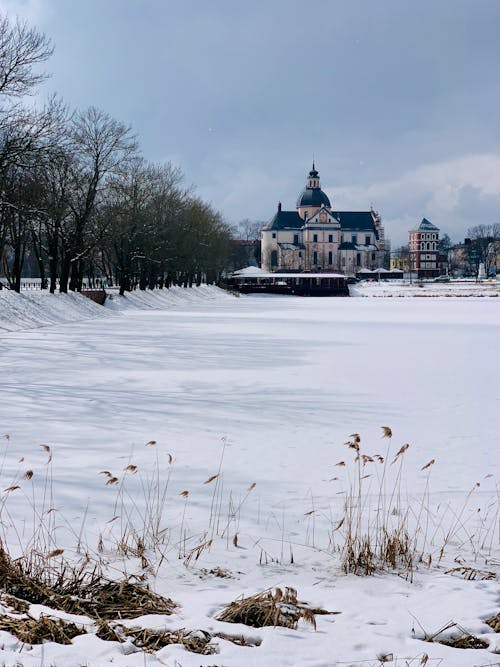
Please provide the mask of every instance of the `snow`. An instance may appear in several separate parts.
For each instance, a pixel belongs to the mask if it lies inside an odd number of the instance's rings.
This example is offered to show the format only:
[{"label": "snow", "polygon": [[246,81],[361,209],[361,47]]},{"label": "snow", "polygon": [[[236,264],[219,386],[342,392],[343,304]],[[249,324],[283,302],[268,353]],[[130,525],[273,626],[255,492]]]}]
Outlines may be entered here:
[{"label": "snow", "polygon": [[[8,665],[159,665],[249,667],[293,666],[326,667],[381,665],[376,655],[393,654],[390,667],[419,664],[427,653],[429,667],[468,667],[499,664],[500,638],[483,621],[499,611],[498,581],[468,580],[446,573],[462,564],[490,572],[499,569],[497,451],[499,302],[467,287],[468,298],[393,299],[381,296],[381,289],[401,294],[403,286],[369,283],[355,288],[378,299],[327,299],[268,296],[234,297],[212,287],[133,293],[121,298],[115,293],[103,308],[77,295],[0,294],[0,430],[10,437],[0,440],[1,490],[18,484],[21,489],[0,494],[1,536],[15,556],[28,544],[38,520],[50,506],[55,508],[54,544],[75,560],[78,535],[91,556],[102,559],[110,575],[146,574],[153,589],[180,604],[172,616],[144,616],[127,625],[220,632],[262,640],[260,646],[242,647],[217,638],[219,655],[200,656],[173,644],[150,656],[128,644],[105,642],[90,634],[75,638],[70,646],[51,644],[24,646],[6,632],[0,632],[0,661]],[[344,494],[354,469],[352,452],[343,444],[351,433],[360,433],[363,452],[384,454],[389,443],[392,458],[403,443],[410,443],[403,470],[402,503],[416,509],[424,503],[429,522],[429,550],[434,555],[431,566],[420,564],[411,581],[389,570],[368,577],[344,575],[332,543],[341,544],[341,532],[331,533],[343,511]],[[253,628],[216,621],[215,615],[232,600],[277,586],[297,588],[299,599],[341,614],[316,617],[317,630],[302,622],[297,629]],[[150,564],[144,573],[139,558],[119,556],[112,547],[127,513],[139,528],[146,504],[144,492],[158,468],[167,487],[161,525],[167,528],[161,559],[149,548]],[[433,633],[452,619],[490,644],[488,649],[462,650],[420,640],[424,631]],[[205,536],[214,540],[197,558],[186,558]],[[106,485],[105,469],[120,478],[120,485]],[[381,438],[381,425],[393,428],[392,442]],[[441,562],[438,553],[448,530],[452,531]],[[377,483],[367,480],[368,496],[376,495]],[[139,467],[136,474],[123,472],[130,463]],[[21,479],[27,469],[35,471],[32,480]],[[96,550],[100,534],[104,539],[104,552]],[[420,470],[431,458],[436,460],[429,470]],[[43,497],[49,478],[51,499]],[[41,443],[50,445],[51,462]],[[32,604],[33,616],[45,610]],[[431,288],[450,290],[448,283]]]},{"label": "snow", "polygon": [[24,291],[20,294],[7,290],[0,290],[0,331],[16,331],[23,330],[60,323],[82,321],[88,319],[108,316],[107,311],[89,299],[77,293],[59,294],[51,294],[45,291]]},{"label": "snow", "polygon": [[391,279],[387,281],[361,282],[349,287],[351,296],[360,297],[462,297],[498,297],[500,293],[500,283],[495,280],[477,282],[470,280],[460,280],[443,283],[430,281],[414,282]]}]

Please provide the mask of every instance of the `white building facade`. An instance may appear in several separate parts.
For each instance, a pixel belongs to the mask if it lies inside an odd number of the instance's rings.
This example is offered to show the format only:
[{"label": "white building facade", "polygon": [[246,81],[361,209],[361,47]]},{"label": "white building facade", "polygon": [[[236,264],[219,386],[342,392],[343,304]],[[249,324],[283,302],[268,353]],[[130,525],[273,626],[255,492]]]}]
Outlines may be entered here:
[{"label": "white building facade", "polygon": [[348,275],[353,275],[362,268],[374,269],[382,266],[386,250],[386,244],[380,216],[373,210],[359,212],[333,211],[328,197],[321,189],[319,175],[314,164],[308,176],[306,186],[298,198],[295,211],[283,211],[279,202],[277,212],[261,232],[262,254],[262,268],[268,271],[340,271]]}]

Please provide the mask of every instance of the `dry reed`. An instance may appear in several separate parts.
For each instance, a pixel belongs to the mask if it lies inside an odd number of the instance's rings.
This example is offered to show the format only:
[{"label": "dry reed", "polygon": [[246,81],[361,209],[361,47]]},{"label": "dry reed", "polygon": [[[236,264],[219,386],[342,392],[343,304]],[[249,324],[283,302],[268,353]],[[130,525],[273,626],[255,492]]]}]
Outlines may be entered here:
[{"label": "dry reed", "polygon": [[217,616],[217,620],[233,623],[239,623],[253,627],[280,626],[296,629],[299,621],[303,620],[316,628],[315,614],[333,614],[341,612],[331,612],[318,608],[311,608],[306,603],[298,601],[296,589],[287,587],[284,591],[280,588],[270,589],[252,596],[235,600]]}]

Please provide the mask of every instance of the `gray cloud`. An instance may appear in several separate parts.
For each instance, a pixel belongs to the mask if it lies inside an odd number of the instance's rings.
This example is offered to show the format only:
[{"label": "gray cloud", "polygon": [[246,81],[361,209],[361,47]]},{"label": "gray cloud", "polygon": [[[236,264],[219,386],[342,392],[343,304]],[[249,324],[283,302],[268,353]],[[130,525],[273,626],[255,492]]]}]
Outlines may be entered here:
[{"label": "gray cloud", "polygon": [[373,203],[381,212],[398,244],[403,238],[404,226],[425,215],[440,225],[439,218],[461,234],[467,217],[444,201],[454,193],[468,206],[473,201],[467,187],[477,188],[474,215],[491,218],[499,204],[497,195],[482,188],[465,168],[459,169],[449,191],[445,182],[424,178],[422,174],[443,174],[444,165],[462,165],[473,157],[500,153],[498,116],[500,89],[497,68],[499,60],[500,4],[495,0],[421,0],[418,4],[391,0],[317,0],[313,3],[296,0],[237,2],[233,0],[117,0],[74,2],[63,0],[0,0],[2,8],[23,13],[53,39],[57,48],[48,68],[54,73],[44,92],[57,91],[73,106],[97,105],[135,127],[147,158],[174,161],[182,167],[188,180],[232,222],[245,217],[265,219],[271,216],[279,199],[290,209],[302,186],[314,152],[324,187],[359,210]]}]

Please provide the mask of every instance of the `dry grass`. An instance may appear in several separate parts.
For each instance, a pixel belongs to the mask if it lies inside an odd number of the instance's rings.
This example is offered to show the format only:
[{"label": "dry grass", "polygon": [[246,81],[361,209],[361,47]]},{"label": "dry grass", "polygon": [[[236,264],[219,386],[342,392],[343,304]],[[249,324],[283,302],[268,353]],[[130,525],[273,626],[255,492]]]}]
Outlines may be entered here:
[{"label": "dry grass", "polygon": [[118,582],[106,580],[95,570],[88,572],[83,568],[73,569],[64,564],[57,572],[57,581],[51,585],[47,584],[46,562],[33,570],[31,560],[27,565],[24,559],[13,561],[0,545],[0,579],[4,593],[32,603],[42,604],[74,614],[82,614],[97,619],[122,618],[132,618],[145,614],[171,614],[176,605],[172,600],[157,595],[144,586],[133,582],[128,579]]},{"label": "dry grass", "polygon": [[0,593],[0,602],[8,611],[20,614],[28,612],[29,608],[29,603],[21,599],[9,594],[5,593]]},{"label": "dry grass", "polygon": [[69,613],[84,614],[92,618],[105,619],[113,619],[118,618],[129,619],[148,614],[157,614],[170,615],[177,605],[171,600],[158,595],[142,585],[126,580],[115,582],[101,580],[84,587],[79,597],[74,595],[68,594],[61,596],[58,600],[58,605]]},{"label": "dry grass", "polygon": [[[340,553],[342,572],[368,576],[380,570],[392,569],[404,574],[411,581],[415,570],[421,564],[430,566],[441,561],[449,548],[459,544],[467,547],[475,561],[492,555],[500,510],[498,491],[488,502],[487,506],[473,510],[472,504],[481,484],[476,482],[467,493],[461,505],[455,507],[449,503],[440,503],[436,508],[431,505],[430,477],[437,460],[432,458],[421,466],[419,472],[425,487],[418,501],[413,500],[408,496],[405,458],[410,447],[408,443],[403,444],[394,452],[392,448],[393,433],[390,427],[384,426],[381,434],[387,445],[381,453],[368,453],[362,450],[360,434],[352,433],[345,444],[352,456],[333,464],[338,474],[329,480],[343,486],[339,492],[344,498],[343,512],[332,521],[329,541],[331,552]],[[464,565],[462,555],[455,553],[455,561],[460,565],[447,572],[468,579],[495,579],[494,572]]]},{"label": "dry grass", "polygon": [[286,587],[284,591],[279,588],[271,589],[246,598],[241,598],[233,602],[217,616],[217,620],[233,623],[239,623],[258,628],[268,626],[281,626],[293,629],[297,628],[298,623],[301,619],[312,625],[316,629],[315,614],[333,614],[341,612],[330,612],[317,608],[312,608],[297,599],[297,593],[295,589]]},{"label": "dry grass", "polygon": [[496,615],[486,620],[485,623],[491,627],[496,633],[500,633],[500,613],[497,613]]},{"label": "dry grass", "polygon": [[211,655],[217,653],[217,646],[214,640],[218,638],[231,642],[239,646],[248,647],[261,645],[259,640],[250,640],[241,635],[234,636],[223,633],[210,633],[203,630],[189,631],[183,628],[176,630],[156,630],[141,628],[126,628],[122,625],[101,621],[98,625],[97,636],[104,641],[114,641],[123,642],[128,639],[132,641],[135,646],[149,653],[155,652],[168,645],[176,644],[181,645],[188,651],[202,655]]},{"label": "dry grass", "polygon": [[[436,642],[453,648],[464,649],[483,649],[488,647],[488,644],[483,640],[470,633],[457,623],[451,621],[431,635],[426,635],[424,640],[428,642]],[[451,637],[448,633],[446,636],[439,638],[443,633],[447,633],[451,630],[456,631]]]},{"label": "dry grass", "polygon": [[462,578],[466,580],[498,580],[498,574],[492,571],[483,570],[471,567],[463,566],[459,566],[446,571],[445,573]]},{"label": "dry grass", "polygon": [[202,631],[189,631],[182,629],[171,631],[167,630],[161,631],[142,628],[126,628],[120,625],[101,622],[98,627],[97,636],[101,639],[107,641],[118,641],[123,642],[127,639],[131,640],[135,646],[148,653],[152,653],[157,651],[168,645],[177,644],[184,646],[185,649],[191,652],[203,655],[210,655],[216,653],[216,647],[210,643],[212,639],[212,634]]},{"label": "dry grass", "polygon": [[[343,543],[340,548],[342,569],[346,574],[369,575],[388,566],[393,569],[402,568],[411,573],[416,561],[416,546],[410,535],[407,512],[402,510],[401,486],[403,475],[404,456],[409,447],[407,443],[403,444],[394,456],[390,452],[392,433],[391,427],[382,426],[382,433],[388,444],[384,455],[376,454],[369,455],[361,450],[361,439],[358,433],[353,433],[345,444],[355,455],[352,465],[340,460],[336,465],[346,469],[348,477],[348,486],[345,494],[344,513],[332,530],[331,544],[335,543],[333,534],[338,531],[343,537]],[[372,481],[375,477],[378,481],[377,498],[377,506],[374,514],[371,507]],[[423,467],[429,469],[433,461]]]},{"label": "dry grass", "polygon": [[73,638],[79,635],[85,634],[85,629],[79,627],[73,623],[66,622],[60,619],[53,619],[43,615],[37,620],[27,617],[0,616],[0,630],[8,632],[16,637],[22,642],[26,644],[41,644],[47,641],[55,642],[59,644],[71,644]]},{"label": "dry grass", "polygon": [[206,577],[210,577],[231,579],[235,576],[230,570],[217,566],[209,570],[205,568],[201,568],[199,576],[201,578]]}]

